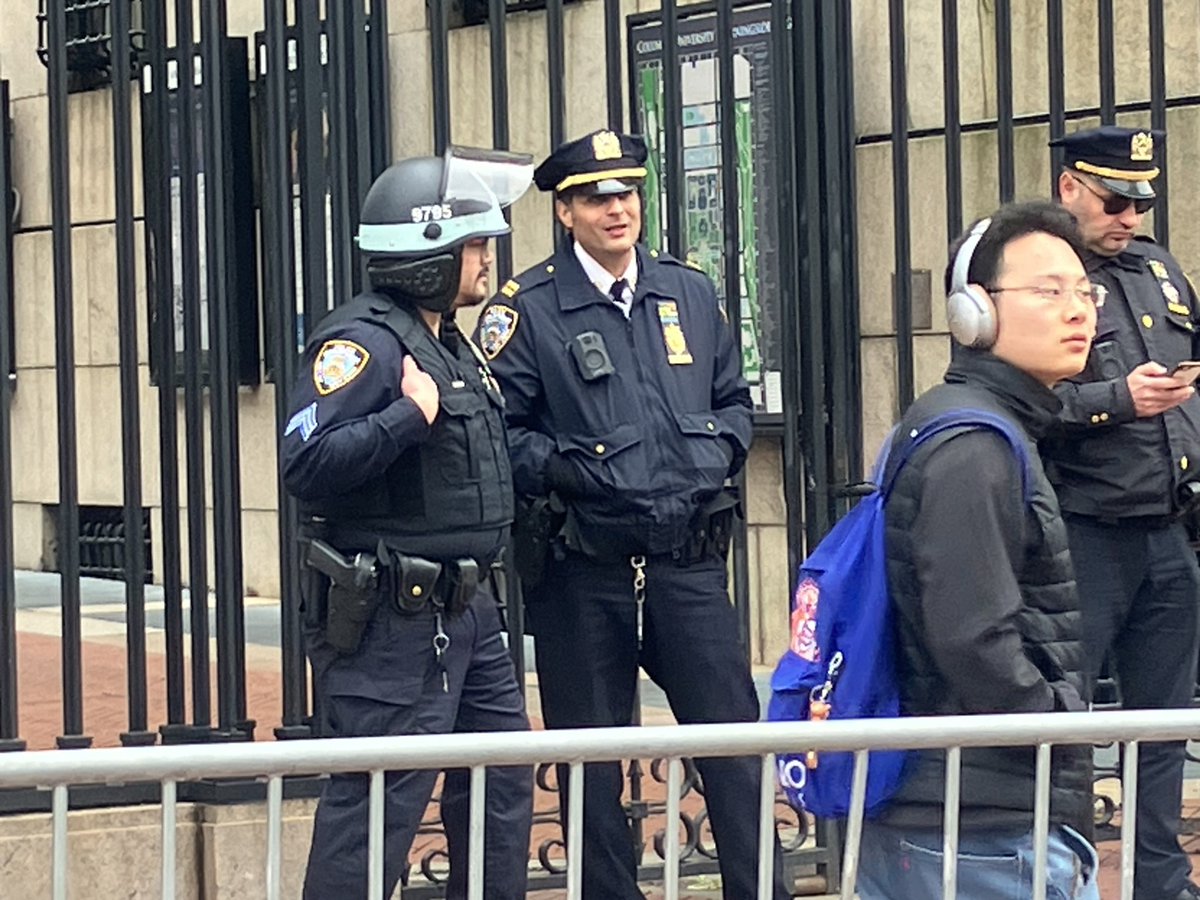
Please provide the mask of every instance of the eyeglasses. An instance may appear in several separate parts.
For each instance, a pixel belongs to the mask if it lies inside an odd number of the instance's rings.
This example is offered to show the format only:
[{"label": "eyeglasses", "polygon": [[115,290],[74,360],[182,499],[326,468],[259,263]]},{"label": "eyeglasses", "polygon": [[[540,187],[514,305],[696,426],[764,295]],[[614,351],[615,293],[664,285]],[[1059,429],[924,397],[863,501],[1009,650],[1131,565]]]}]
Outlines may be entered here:
[{"label": "eyeglasses", "polygon": [[1085,181],[1072,174],[1071,178],[1084,187],[1095,196],[1103,201],[1103,210],[1106,215],[1114,216],[1124,213],[1132,203],[1136,213],[1143,214],[1151,209],[1155,204],[1157,197],[1135,199],[1111,194],[1107,195],[1102,194]]},{"label": "eyeglasses", "polygon": [[1103,306],[1107,289],[1100,285],[1090,284],[1073,288],[1062,288],[1054,286],[987,287],[988,293],[1025,292],[1033,294],[1044,300],[1057,304],[1062,304],[1072,297],[1082,302],[1098,307]]}]

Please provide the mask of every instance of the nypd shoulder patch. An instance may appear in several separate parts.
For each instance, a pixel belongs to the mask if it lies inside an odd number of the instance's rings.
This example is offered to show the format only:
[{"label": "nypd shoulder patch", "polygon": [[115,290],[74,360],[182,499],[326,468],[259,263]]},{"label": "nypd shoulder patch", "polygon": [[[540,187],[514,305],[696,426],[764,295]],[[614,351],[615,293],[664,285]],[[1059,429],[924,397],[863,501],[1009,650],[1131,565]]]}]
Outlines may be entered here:
[{"label": "nypd shoulder patch", "polygon": [[324,342],[313,363],[313,382],[319,394],[325,396],[345,386],[355,379],[365,368],[370,358],[369,352],[362,346],[352,341],[337,339]]},{"label": "nypd shoulder patch", "polygon": [[480,342],[483,353],[489,361],[496,358],[509,341],[515,332],[520,316],[518,311],[504,304],[493,304],[484,313],[480,322]]},{"label": "nypd shoulder patch", "polygon": [[285,437],[289,436],[298,431],[302,441],[307,442],[318,426],[317,413],[317,402],[314,401],[298,412],[289,420],[284,432]]}]

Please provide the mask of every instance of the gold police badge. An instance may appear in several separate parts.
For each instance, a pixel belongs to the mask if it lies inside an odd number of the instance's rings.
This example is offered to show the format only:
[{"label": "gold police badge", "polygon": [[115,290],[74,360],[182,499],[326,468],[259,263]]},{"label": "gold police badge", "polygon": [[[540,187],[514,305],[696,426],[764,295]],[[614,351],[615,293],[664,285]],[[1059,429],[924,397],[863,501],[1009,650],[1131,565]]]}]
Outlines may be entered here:
[{"label": "gold police badge", "polygon": [[596,161],[601,161],[621,158],[621,151],[620,140],[616,134],[610,131],[601,131],[594,135],[592,139],[593,154]]},{"label": "gold police badge", "polygon": [[1139,132],[1132,135],[1131,142],[1130,161],[1153,161],[1154,146],[1153,137],[1150,133],[1144,132]]},{"label": "gold police badge", "polygon": [[332,340],[324,342],[313,363],[313,382],[319,394],[325,396],[343,387],[352,381],[364,370],[370,357],[369,352],[362,346],[352,341],[344,340]]},{"label": "gold police badge", "polygon": [[674,300],[658,301],[657,308],[668,357],[669,365],[687,365],[693,363],[693,358],[688,348],[686,339],[680,323],[677,304]]}]

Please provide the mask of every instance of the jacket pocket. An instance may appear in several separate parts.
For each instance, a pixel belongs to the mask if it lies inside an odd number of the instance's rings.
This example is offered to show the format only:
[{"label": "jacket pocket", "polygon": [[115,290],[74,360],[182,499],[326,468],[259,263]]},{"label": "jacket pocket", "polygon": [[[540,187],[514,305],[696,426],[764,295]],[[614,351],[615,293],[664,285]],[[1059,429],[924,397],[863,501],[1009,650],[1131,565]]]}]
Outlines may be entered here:
[{"label": "jacket pocket", "polygon": [[468,481],[478,481],[480,477],[478,451],[479,442],[488,440],[483,417],[488,402],[476,392],[466,389],[442,391],[439,398],[439,413],[427,446],[430,452],[422,454],[427,457],[434,456],[427,462],[445,482],[456,486]]},{"label": "jacket pocket", "polygon": [[686,459],[685,464],[688,469],[699,474],[704,488],[719,487],[727,475],[730,463],[726,442],[718,439],[723,435],[720,420],[710,412],[676,414],[676,423],[683,437],[682,441]]},{"label": "jacket pocket", "polygon": [[601,490],[622,492],[642,490],[649,481],[644,455],[641,451],[642,428],[634,423],[628,423],[601,434],[561,434],[556,437],[557,450],[571,459],[586,473],[593,486]]}]

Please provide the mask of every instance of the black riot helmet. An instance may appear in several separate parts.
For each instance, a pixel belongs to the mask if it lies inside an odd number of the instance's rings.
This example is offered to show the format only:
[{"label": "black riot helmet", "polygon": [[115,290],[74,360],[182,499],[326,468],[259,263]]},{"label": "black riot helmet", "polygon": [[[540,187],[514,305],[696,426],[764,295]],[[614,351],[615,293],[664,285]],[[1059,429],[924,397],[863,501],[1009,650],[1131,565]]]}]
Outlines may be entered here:
[{"label": "black riot helmet", "polygon": [[356,243],[365,257],[370,286],[435,312],[447,312],[458,293],[463,245],[476,238],[503,235],[511,230],[501,211],[524,193],[532,181],[533,163],[532,156],[498,151],[451,147],[443,157],[418,157],[395,163],[380,174],[367,193],[362,206]]}]

